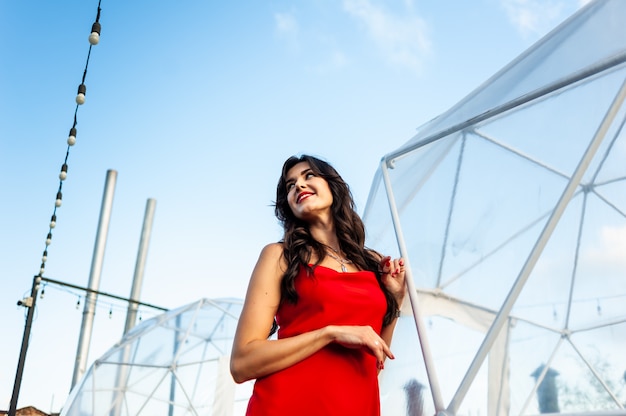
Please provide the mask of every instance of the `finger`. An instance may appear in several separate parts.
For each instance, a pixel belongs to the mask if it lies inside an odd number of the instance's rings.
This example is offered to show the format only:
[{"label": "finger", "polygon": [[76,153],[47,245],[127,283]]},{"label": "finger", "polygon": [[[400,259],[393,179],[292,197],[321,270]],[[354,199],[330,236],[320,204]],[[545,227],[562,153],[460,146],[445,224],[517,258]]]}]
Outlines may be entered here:
[{"label": "finger", "polygon": [[392,277],[396,277],[405,273],[405,264],[403,258],[397,258],[399,259],[394,259],[392,267],[392,271],[391,273]]},{"label": "finger", "polygon": [[379,371],[384,369],[384,363],[386,358],[395,359],[395,357],[388,346],[384,341],[380,342],[375,340],[375,346],[380,347],[379,353],[375,355],[377,359],[377,368]]},{"label": "finger", "polygon": [[384,369],[384,363],[385,359],[384,346],[385,345],[384,341],[379,341],[377,340],[373,342],[373,346],[371,349],[372,355],[376,356],[377,369],[380,370]]},{"label": "finger", "polygon": [[379,360],[383,361],[387,357],[391,359],[394,359],[395,357],[391,351],[389,347],[385,341],[381,338],[380,341],[376,341],[375,340],[374,345],[376,349],[376,354]]},{"label": "finger", "polygon": [[384,274],[388,274],[391,269],[391,258],[390,256],[386,256],[382,258],[381,259],[379,263],[380,271]]},{"label": "finger", "polygon": [[390,269],[390,273],[392,277],[396,277],[400,272],[400,268],[399,259],[395,259],[389,263],[391,263]]},{"label": "finger", "polygon": [[391,351],[388,345],[383,341],[381,345],[382,345],[382,351],[384,355],[383,358],[387,357],[391,359],[395,359],[395,357]]}]

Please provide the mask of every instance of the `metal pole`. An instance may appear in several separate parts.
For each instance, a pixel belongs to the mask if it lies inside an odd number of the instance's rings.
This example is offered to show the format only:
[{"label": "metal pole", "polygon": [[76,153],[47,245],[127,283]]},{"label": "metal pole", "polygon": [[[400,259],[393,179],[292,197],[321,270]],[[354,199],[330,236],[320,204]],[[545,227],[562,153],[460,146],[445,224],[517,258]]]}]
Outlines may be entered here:
[{"label": "metal pole", "polygon": [[166,312],[169,310],[163,307],[133,299],[126,298],[121,296],[119,296],[106,292],[95,290],[65,282],[41,276],[41,281],[62,286],[80,290],[89,293],[93,293],[97,295],[111,298],[126,302],[133,302],[138,305]]},{"label": "metal pole", "polygon": [[[146,205],[144,220],[139,246],[130,298],[128,305],[124,334],[128,333],[135,325],[139,303],[138,301],[140,294],[147,256],[148,248],[156,205],[156,200],[152,199],[148,199]],[[114,404],[109,416],[120,416],[127,386],[127,380],[130,369],[128,365],[119,365],[117,372],[117,380],[115,386]],[[131,350],[129,345],[126,345],[122,355],[121,364],[127,364]]]},{"label": "metal pole", "polygon": [[417,293],[412,275],[412,271],[399,216],[389,176],[387,163],[384,159],[381,163],[381,168],[391,214],[398,245],[406,266],[406,275],[405,279],[414,319],[423,357],[435,409],[437,414],[441,412],[445,409],[440,388],[440,385],[436,371],[430,345],[420,312],[420,308],[418,304]]},{"label": "metal pole", "polygon": [[170,392],[168,410],[168,416],[173,416],[175,410],[174,406],[176,394],[176,373],[178,369],[177,363],[178,359],[178,353],[180,346],[181,336],[180,338],[181,320],[181,316],[182,315],[178,314],[175,320],[176,324],[175,325],[176,330],[173,333],[174,337],[173,354],[172,354],[174,361],[171,366],[170,371]]},{"label": "metal pole", "polygon": [[[102,201],[101,210],[92,261],[88,288],[96,292],[99,286],[105,249],[112,208],[113,198],[117,175],[117,171],[108,169],[105,184],[105,188]],[[73,388],[85,372],[93,326],[97,296],[94,292],[91,291],[86,294],[82,321],[74,371],[71,388]]]},{"label": "metal pole", "polygon": [[139,300],[140,295],[148,250],[149,243],[156,205],[156,199],[148,199],[146,205],[144,220],[137,257],[133,282],[130,297],[131,301],[129,302],[125,327],[124,334],[134,327],[136,320],[138,305],[139,304],[131,300]]},{"label": "metal pole", "polygon": [[27,316],[25,326],[18,364],[13,391],[8,414],[10,416],[15,416],[16,414],[17,404],[25,362],[26,355],[28,347],[30,334],[39,285],[41,281],[40,275],[34,277],[30,297],[18,302],[18,305],[24,306],[28,308]]}]

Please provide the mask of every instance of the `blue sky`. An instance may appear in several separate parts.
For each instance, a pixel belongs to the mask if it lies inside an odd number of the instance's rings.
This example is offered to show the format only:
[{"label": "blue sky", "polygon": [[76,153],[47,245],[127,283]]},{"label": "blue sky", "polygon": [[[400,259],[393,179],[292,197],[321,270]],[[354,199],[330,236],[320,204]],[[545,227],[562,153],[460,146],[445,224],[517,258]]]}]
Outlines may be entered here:
[{"label": "blue sky", "polygon": [[[102,41],[92,48],[86,80],[86,103],[77,110],[77,144],[70,149],[68,174],[44,276],[87,287],[106,172],[113,168],[118,174],[100,290],[129,297],[147,198],[156,198],[156,210],[141,300],[171,309],[205,297],[244,297],[247,280],[262,246],[281,237],[271,206],[282,161],[292,154],[309,153],[323,157],[335,166],[351,186],[359,211],[363,210],[373,175],[382,156],[410,139],[418,127],[449,108],[579,8],[583,2],[576,0],[509,0],[439,1],[311,0],[299,2],[101,1]],[[59,181],[58,176],[67,148],[66,139],[73,122],[76,90],[82,78],[89,47],[87,38],[97,13],[97,1],[71,0],[60,2],[36,1],[0,2],[0,164],[4,179],[0,247],[0,303],[4,338],[0,350],[0,409],[9,407],[24,326],[25,310],[15,303],[29,293],[33,275],[38,272]],[[18,407],[33,405],[45,411],[58,411],[69,393],[83,309],[84,293],[48,284],[44,298],[38,300]],[[88,363],[100,356],[121,337],[125,321],[125,306],[119,302],[99,297]],[[154,312],[143,308],[141,316],[148,319]]]}]

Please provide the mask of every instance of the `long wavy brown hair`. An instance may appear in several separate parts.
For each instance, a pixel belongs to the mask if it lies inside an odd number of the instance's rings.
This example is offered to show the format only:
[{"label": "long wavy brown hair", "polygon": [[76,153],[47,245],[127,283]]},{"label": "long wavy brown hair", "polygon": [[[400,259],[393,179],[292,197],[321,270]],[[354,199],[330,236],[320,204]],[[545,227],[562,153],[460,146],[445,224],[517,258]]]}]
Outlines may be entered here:
[{"label": "long wavy brown hair", "polygon": [[310,232],[308,223],[295,217],[289,205],[287,198],[288,192],[286,181],[286,177],[290,169],[300,162],[307,162],[314,174],[326,180],[329,186],[333,199],[331,207],[340,250],[361,270],[368,270],[373,272],[387,300],[387,310],[383,320],[383,325],[388,325],[394,318],[398,305],[395,299],[382,282],[382,275],[379,269],[380,254],[370,249],[365,246],[365,230],[363,222],[356,212],[353,198],[348,185],[331,165],[321,159],[308,155],[302,155],[299,157],[293,156],[285,161],[277,187],[275,206],[275,214],[282,225],[284,230],[283,242],[283,255],[286,261],[287,269],[281,281],[281,300],[294,303],[298,302],[298,294],[295,289],[294,282],[301,266],[311,270],[310,261],[314,252],[317,259],[316,265],[320,264],[326,256],[326,246],[314,239]]}]

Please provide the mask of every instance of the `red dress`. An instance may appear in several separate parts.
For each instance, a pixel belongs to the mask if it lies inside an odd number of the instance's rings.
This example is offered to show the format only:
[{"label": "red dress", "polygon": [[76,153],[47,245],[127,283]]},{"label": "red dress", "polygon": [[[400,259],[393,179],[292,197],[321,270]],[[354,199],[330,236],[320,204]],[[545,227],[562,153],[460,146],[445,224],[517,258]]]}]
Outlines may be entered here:
[{"label": "red dress", "polygon": [[[360,349],[350,349],[337,344],[330,344],[299,363],[256,380],[246,416],[379,416],[380,412],[376,357]],[[386,307],[386,300],[373,272],[367,271],[341,273],[323,266],[314,266],[314,273],[310,276],[303,266],[295,281],[295,287],[300,297],[296,305],[284,301],[278,309],[276,318],[279,325],[278,338],[286,338],[331,325],[369,325],[380,334]]]}]

